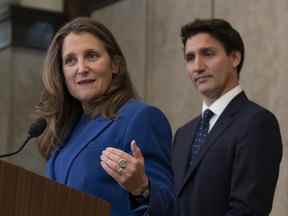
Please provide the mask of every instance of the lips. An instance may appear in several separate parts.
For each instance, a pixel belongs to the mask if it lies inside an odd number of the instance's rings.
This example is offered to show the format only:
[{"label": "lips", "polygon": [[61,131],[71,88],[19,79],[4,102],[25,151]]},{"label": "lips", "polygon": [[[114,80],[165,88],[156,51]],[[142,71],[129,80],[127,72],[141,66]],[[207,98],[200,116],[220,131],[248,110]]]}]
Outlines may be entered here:
[{"label": "lips", "polygon": [[84,79],[86,80],[81,80],[77,82],[77,84],[82,85],[91,84],[95,82],[95,79]]},{"label": "lips", "polygon": [[199,83],[204,82],[212,76],[209,75],[203,75],[205,76],[200,76],[195,78],[195,82],[201,82]]}]

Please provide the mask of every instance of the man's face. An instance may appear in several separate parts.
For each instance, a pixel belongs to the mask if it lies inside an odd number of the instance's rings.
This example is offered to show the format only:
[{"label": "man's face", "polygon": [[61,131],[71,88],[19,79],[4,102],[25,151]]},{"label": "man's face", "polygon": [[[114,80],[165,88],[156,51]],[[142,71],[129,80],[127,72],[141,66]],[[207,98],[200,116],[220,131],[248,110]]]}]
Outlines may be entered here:
[{"label": "man's face", "polygon": [[229,54],[227,54],[222,44],[217,40],[213,37],[206,33],[199,33],[189,38],[186,42],[185,51],[186,66],[189,77],[196,88],[200,93],[205,101],[208,105],[212,104],[215,100],[238,84],[237,71],[236,67],[238,66],[240,62],[241,56],[239,52],[232,52]]}]

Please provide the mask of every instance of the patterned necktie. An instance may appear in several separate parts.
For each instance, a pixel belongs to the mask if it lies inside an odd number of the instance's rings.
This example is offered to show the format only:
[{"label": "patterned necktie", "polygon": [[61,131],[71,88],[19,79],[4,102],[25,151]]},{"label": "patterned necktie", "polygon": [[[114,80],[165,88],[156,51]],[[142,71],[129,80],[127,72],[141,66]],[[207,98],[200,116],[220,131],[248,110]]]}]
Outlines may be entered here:
[{"label": "patterned necktie", "polygon": [[205,141],[208,134],[209,126],[209,122],[211,118],[214,114],[211,110],[207,109],[206,108],[203,115],[198,128],[197,129],[194,141],[193,141],[192,145],[190,161],[190,165],[192,165],[196,158],[200,150],[201,146]]}]

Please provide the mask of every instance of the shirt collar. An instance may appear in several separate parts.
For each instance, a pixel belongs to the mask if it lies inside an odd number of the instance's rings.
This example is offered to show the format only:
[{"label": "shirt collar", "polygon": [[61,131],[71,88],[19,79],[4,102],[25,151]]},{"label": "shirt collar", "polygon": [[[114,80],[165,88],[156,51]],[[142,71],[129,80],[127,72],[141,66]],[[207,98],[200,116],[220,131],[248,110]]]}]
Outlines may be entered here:
[{"label": "shirt collar", "polygon": [[240,93],[242,92],[242,87],[241,89],[240,85],[237,85],[237,86],[227,92],[215,101],[209,106],[203,102],[202,107],[202,115],[204,111],[209,108],[216,116],[220,116],[224,110],[231,101],[234,98]]}]

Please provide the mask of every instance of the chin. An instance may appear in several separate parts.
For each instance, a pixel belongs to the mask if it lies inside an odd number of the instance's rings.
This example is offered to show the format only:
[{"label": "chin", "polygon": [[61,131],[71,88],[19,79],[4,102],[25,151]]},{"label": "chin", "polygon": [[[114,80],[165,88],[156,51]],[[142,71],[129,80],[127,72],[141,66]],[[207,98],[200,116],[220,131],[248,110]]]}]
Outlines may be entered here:
[{"label": "chin", "polygon": [[73,97],[82,103],[88,103],[94,100],[104,94],[104,92],[102,91],[97,90],[93,89],[94,90],[90,89],[83,89],[80,91],[74,91],[70,93],[72,96]]},{"label": "chin", "polygon": [[214,88],[198,88],[199,93],[204,96],[208,98],[215,98],[215,95],[218,95],[218,93],[216,89]]},{"label": "chin", "polygon": [[200,93],[204,95],[209,94],[214,91],[214,88],[210,85],[205,84],[201,84],[200,86],[199,84],[197,88]]},{"label": "chin", "polygon": [[98,95],[79,95],[76,97],[74,97],[82,103],[88,103],[94,100],[94,99],[98,97]]}]

